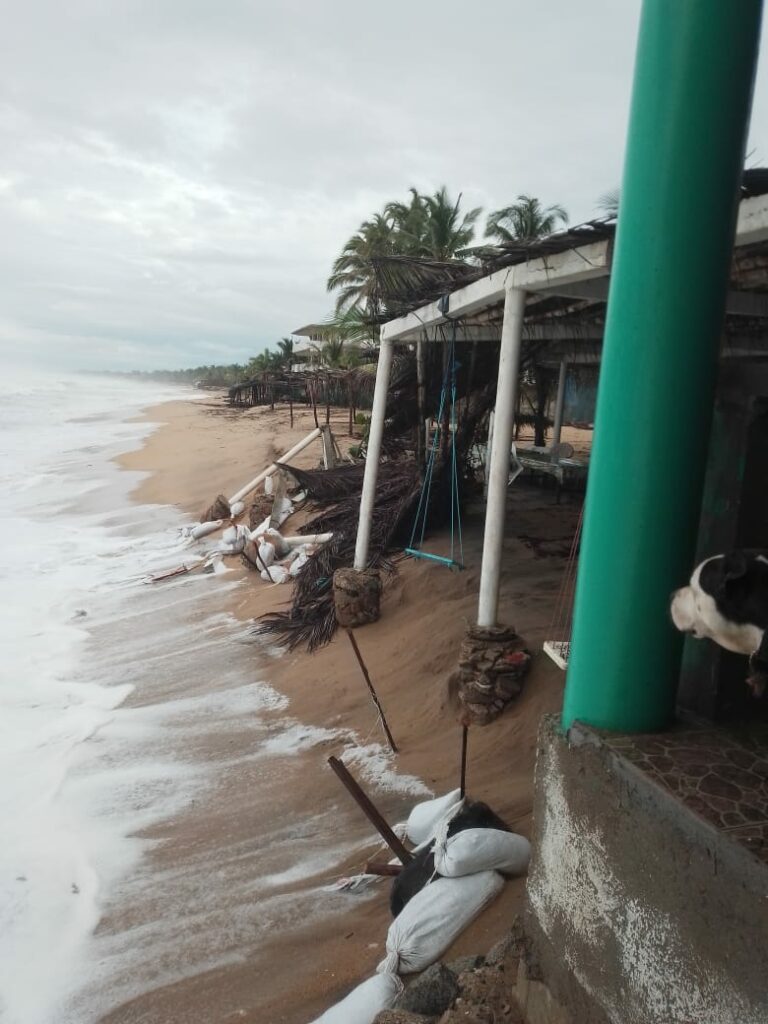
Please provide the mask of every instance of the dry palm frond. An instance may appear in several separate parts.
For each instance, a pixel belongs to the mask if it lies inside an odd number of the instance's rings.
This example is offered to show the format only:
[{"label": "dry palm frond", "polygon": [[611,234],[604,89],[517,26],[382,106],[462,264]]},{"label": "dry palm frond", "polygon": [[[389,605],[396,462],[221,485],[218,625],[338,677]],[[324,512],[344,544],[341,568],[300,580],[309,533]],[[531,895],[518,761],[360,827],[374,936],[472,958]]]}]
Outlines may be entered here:
[{"label": "dry palm frond", "polygon": [[[284,613],[276,612],[263,616],[256,630],[257,634],[268,635],[292,649],[305,642],[311,652],[329,642],[337,628],[332,589],[333,574],[337,568],[352,565],[356,538],[359,508],[359,488],[329,510],[321,513],[302,527],[302,533],[334,532],[334,539],[309,560],[296,579],[290,611]],[[410,513],[415,507],[422,486],[415,463],[392,463],[381,466],[371,530],[369,565],[390,570],[392,566],[385,556],[401,528],[410,526]]]}]

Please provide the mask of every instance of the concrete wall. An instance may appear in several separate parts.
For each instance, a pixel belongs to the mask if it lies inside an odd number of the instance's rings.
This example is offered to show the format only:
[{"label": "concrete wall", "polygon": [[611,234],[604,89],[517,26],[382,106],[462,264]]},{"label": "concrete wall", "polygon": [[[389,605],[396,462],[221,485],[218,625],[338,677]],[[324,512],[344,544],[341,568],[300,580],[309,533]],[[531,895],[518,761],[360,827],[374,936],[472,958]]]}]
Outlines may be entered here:
[{"label": "concrete wall", "polygon": [[747,851],[696,816],[627,761],[608,750],[595,733],[576,724],[566,740],[559,731],[559,721],[551,717],[542,723],[536,770],[534,859],[528,881],[529,910],[526,925],[548,986],[578,1024],[762,1024],[768,1023],[768,869]]}]

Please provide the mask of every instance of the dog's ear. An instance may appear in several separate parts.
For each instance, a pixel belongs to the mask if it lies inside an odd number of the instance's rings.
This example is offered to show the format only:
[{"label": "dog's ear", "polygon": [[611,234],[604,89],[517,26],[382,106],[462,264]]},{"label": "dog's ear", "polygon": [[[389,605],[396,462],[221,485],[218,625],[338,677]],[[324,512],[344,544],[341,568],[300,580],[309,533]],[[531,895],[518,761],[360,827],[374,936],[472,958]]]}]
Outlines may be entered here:
[{"label": "dog's ear", "polygon": [[724,583],[740,579],[745,576],[748,570],[748,561],[743,551],[739,550],[735,550],[723,556],[723,567],[722,565]]}]

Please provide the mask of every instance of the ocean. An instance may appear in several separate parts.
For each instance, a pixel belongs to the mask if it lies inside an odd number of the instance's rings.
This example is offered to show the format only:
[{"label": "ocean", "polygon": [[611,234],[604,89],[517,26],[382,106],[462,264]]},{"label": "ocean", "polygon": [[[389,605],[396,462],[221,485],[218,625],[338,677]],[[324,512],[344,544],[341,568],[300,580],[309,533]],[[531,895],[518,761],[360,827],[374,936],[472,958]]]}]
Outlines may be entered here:
[{"label": "ocean", "polygon": [[305,726],[288,714],[288,701],[267,682],[272,652],[258,649],[248,628],[226,611],[232,588],[243,584],[238,574],[188,576],[148,587],[146,576],[182,562],[189,553],[179,528],[189,521],[176,507],[135,504],[128,497],[142,475],[121,470],[112,461],[118,453],[137,448],[155,426],[137,416],[141,410],[164,400],[195,397],[194,391],[112,378],[42,375],[0,383],[0,811],[4,834],[0,850],[0,1019],[5,1024],[92,1024],[145,993],[255,955],[269,935],[311,923],[313,916],[344,912],[348,897],[325,885],[337,862],[369,841],[344,799],[324,807],[276,801],[277,792],[300,794],[308,765],[316,773],[324,744],[344,742],[364,779],[413,795],[427,792],[418,780],[396,775],[382,747],[330,729]]}]

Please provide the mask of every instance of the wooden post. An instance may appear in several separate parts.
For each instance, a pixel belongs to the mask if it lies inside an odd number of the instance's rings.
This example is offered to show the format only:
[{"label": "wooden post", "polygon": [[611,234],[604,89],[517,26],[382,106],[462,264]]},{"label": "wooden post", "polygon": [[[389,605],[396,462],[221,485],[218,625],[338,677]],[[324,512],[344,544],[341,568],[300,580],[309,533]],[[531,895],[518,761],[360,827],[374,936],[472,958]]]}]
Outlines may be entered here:
[{"label": "wooden post", "polygon": [[351,644],[376,708],[381,718],[383,727],[391,749],[395,753],[399,752],[389,728],[384,712],[370,678],[367,668],[364,662],[355,638],[351,629],[347,629],[346,631]]},{"label": "wooden post", "polygon": [[310,394],[315,425],[316,428],[319,429],[319,422],[317,412],[317,410],[314,381],[308,385]]},{"label": "wooden post", "polygon": [[386,821],[350,773],[344,764],[337,758],[332,756],[327,759],[329,765],[369,820],[380,834],[387,845],[403,864],[407,865],[412,860],[412,856],[392,830]]}]

